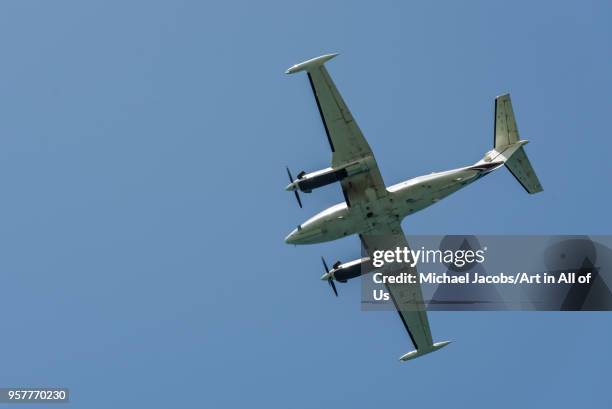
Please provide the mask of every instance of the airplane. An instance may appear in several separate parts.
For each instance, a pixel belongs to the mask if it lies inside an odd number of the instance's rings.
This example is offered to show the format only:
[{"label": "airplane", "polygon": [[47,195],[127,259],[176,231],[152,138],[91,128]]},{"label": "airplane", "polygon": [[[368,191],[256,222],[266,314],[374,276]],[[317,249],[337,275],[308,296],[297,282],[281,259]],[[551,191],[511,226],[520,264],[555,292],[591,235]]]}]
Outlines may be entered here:
[{"label": "airplane", "polygon": [[[287,166],[290,181],[285,190],[293,191],[301,208],[302,203],[298,192],[308,193],[317,188],[339,182],[345,200],[321,212],[297,226],[284,240],[289,244],[300,245],[326,242],[357,234],[367,256],[347,263],[336,262],[330,271],[324,259],[325,274],[320,279],[328,281],[337,297],[337,291],[334,281],[343,282],[373,271],[372,260],[374,251],[409,247],[401,226],[403,218],[429,206],[500,168],[505,166],[530,195],[543,190],[523,147],[528,141],[520,140],[509,93],[498,97],[495,101],[493,149],[487,152],[481,160],[468,166],[418,177],[387,187],[384,182],[371,149],[325,67],[325,63],[339,54],[335,53],[320,56],[292,66],[285,73],[290,74],[306,71],[332,153],[331,167],[310,173],[300,172],[295,180]],[[410,337],[415,349],[400,357],[401,361],[411,360],[446,346],[451,341],[433,342],[425,305],[419,284],[386,284],[388,292]],[[401,271],[416,274],[416,269],[404,263]]]}]

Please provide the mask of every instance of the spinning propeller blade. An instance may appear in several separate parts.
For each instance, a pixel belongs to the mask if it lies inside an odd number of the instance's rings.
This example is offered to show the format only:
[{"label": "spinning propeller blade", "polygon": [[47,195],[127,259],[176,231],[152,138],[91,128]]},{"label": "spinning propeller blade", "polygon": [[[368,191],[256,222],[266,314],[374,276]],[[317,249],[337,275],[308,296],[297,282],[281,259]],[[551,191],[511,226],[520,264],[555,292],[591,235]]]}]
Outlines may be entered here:
[{"label": "spinning propeller blade", "polygon": [[329,273],[330,273],[329,269],[325,260],[322,256],[321,258],[322,262],[327,276],[328,276],[327,280],[337,298],[338,294],[334,281],[332,277]]},{"label": "spinning propeller blade", "polygon": [[[300,208],[304,207],[302,205],[301,199],[300,197],[297,189],[296,188],[293,192],[295,196],[299,206]],[[292,182],[293,184],[294,180],[288,166],[286,166],[286,170],[291,184]]]}]

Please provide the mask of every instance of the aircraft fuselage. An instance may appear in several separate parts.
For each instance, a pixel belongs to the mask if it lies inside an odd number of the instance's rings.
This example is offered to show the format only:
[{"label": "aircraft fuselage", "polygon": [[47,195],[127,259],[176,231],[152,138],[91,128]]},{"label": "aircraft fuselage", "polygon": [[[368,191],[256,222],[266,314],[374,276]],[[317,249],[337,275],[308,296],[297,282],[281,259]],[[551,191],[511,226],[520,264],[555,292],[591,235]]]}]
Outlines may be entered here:
[{"label": "aircraft fuselage", "polygon": [[504,164],[500,163],[480,163],[472,166],[421,176],[387,187],[385,196],[368,202],[367,207],[355,205],[349,207],[345,202],[339,203],[319,213],[301,224],[286,237],[285,241],[290,244],[312,244],[330,241],[354,234],[363,234],[376,231],[376,227],[391,221],[400,220],[409,215],[428,207],[473,182]]}]

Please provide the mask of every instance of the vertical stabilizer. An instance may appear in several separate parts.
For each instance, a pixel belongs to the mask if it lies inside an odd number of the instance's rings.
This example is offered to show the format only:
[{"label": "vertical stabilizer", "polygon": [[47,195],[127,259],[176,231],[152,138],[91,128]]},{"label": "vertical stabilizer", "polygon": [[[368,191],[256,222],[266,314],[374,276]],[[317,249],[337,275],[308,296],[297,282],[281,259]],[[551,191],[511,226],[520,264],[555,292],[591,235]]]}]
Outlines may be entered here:
[{"label": "vertical stabilizer", "polygon": [[494,131],[494,148],[500,152],[505,147],[516,143],[520,140],[509,93],[504,95],[498,96],[495,100]]},{"label": "vertical stabilizer", "polygon": [[520,140],[511,101],[509,93],[496,98],[495,103],[494,130],[494,150],[501,153],[506,156],[505,161],[505,165],[512,174],[528,193],[532,194],[537,193],[543,190],[538,178],[528,158],[523,145],[528,142]]}]

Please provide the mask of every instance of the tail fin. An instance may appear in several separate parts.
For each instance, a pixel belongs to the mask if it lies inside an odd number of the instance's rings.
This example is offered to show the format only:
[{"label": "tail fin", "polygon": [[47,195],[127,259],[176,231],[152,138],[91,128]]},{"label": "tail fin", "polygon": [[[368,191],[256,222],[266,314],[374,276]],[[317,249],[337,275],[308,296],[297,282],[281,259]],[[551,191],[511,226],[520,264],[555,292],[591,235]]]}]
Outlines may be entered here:
[{"label": "tail fin", "polygon": [[495,103],[494,134],[494,151],[497,151],[508,169],[517,180],[525,189],[528,193],[533,194],[542,191],[543,189],[527,156],[523,146],[528,141],[520,140],[509,93],[496,98]]}]

